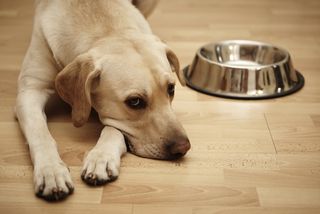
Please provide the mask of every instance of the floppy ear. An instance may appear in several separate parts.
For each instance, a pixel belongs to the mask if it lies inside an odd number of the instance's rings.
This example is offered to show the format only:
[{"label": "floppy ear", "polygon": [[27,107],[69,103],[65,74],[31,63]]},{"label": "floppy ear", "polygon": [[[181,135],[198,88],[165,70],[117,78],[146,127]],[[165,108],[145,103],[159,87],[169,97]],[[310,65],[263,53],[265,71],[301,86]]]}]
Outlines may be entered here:
[{"label": "floppy ear", "polygon": [[176,74],[178,78],[181,85],[183,86],[187,85],[186,84],[183,74],[183,72],[184,71],[180,70],[180,66],[179,61],[177,57],[173,51],[171,49],[167,48],[166,49],[166,55],[171,67],[171,68]]},{"label": "floppy ear", "polygon": [[88,55],[84,54],[79,56],[75,59],[62,70],[57,76],[55,80],[55,86],[58,93],[64,101],[71,105],[72,109],[72,119],[74,126],[79,127],[83,125],[88,119],[90,115],[91,109],[91,87],[94,79],[100,75],[100,70],[96,70],[93,63],[92,59]]}]

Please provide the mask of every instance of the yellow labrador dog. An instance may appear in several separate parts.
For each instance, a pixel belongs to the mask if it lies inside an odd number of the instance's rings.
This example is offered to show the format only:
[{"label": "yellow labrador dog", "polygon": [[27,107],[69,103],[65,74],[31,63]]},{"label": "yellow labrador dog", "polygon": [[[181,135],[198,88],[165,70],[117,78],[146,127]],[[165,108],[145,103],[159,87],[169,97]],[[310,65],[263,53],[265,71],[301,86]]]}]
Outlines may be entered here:
[{"label": "yellow labrador dog", "polygon": [[82,179],[87,183],[93,185],[100,185],[117,178],[119,174],[120,158],[128,149],[133,153],[139,156],[158,159],[174,159],[184,156],[190,148],[190,143],[182,126],[173,112],[171,104],[174,94],[175,84],[174,71],[183,85],[185,84],[180,72],[178,59],[174,53],[152,33],[148,24],[144,17],[150,14],[157,0],[37,0],[32,39],[24,60],[18,82],[18,94],[16,108],[16,112],[20,125],[29,145],[31,156],[34,166],[34,177],[35,191],[38,196],[48,200],[57,200],[62,199],[73,192],[74,187],[67,167],[61,159],[58,153],[56,143],[48,130],[44,108],[50,96],[57,92],[63,100],[70,104],[72,108],[72,120],[74,125],[78,127],[87,122],[92,107],[96,110],[101,121],[105,126],[96,145],[88,154],[84,161]]}]

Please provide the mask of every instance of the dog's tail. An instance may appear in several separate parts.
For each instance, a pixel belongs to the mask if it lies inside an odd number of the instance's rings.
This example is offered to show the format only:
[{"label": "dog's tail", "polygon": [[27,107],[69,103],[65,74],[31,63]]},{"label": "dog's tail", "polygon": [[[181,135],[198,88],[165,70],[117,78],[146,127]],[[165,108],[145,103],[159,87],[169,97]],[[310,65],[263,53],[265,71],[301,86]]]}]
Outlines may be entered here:
[{"label": "dog's tail", "polygon": [[145,17],[146,18],[150,15],[156,6],[159,0],[131,0],[132,4],[137,8],[139,9],[139,10]]}]

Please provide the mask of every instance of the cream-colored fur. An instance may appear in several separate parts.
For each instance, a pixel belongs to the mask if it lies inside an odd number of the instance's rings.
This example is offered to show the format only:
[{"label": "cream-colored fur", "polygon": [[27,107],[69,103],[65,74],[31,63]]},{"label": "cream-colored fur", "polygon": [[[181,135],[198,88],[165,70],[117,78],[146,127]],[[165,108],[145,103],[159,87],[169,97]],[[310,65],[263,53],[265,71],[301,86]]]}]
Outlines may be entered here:
[{"label": "cream-colored fur", "polygon": [[92,107],[98,112],[101,122],[105,125],[97,144],[87,155],[84,161],[82,177],[87,184],[99,185],[115,179],[119,174],[120,158],[127,150],[126,143],[132,153],[144,157],[162,159],[168,159],[180,157],[189,150],[190,145],[184,130],[172,110],[171,105],[175,80],[173,73],[176,72],[181,83],[184,84],[177,57],[172,51],[153,34],[143,15],[147,16],[154,7],[156,0],[87,0],[37,0],[32,39],[24,60],[18,82],[18,94],[16,108],[17,117],[30,148],[30,152],[34,167],[34,175],[35,191],[37,195],[49,200],[56,200],[64,198],[72,192],[74,187],[67,167],[61,159],[58,153],[55,141],[48,130],[44,108],[51,95],[57,92],[63,100],[70,104],[72,108],[72,120],[75,126],[81,126],[87,121]]}]

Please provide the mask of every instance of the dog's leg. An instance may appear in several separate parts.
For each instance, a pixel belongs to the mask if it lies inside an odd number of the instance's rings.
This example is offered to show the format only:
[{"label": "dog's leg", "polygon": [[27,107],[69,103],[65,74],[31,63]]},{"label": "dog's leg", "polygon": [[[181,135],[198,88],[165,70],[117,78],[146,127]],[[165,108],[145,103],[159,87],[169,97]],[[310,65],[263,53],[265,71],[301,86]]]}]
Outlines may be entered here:
[{"label": "dog's leg", "polygon": [[58,200],[64,198],[73,192],[73,185],[68,168],[61,159],[58,153],[56,144],[47,127],[46,118],[44,111],[44,107],[49,97],[49,92],[46,90],[28,89],[23,91],[19,92],[17,100],[16,112],[20,125],[29,145],[30,153],[34,168],[34,182],[36,195],[44,198],[48,200]]},{"label": "dog's leg", "polygon": [[106,126],[102,131],[99,139],[95,147],[90,151],[85,159],[84,163],[83,170],[81,177],[87,184],[92,185],[101,185],[114,180],[119,176],[120,161],[121,157],[127,150],[124,137],[122,133],[118,130],[112,127]]},{"label": "dog's leg", "polygon": [[16,107],[16,115],[19,121],[22,130],[29,146],[30,153],[34,168],[34,183],[37,196],[42,197],[48,200],[58,200],[64,198],[73,192],[73,185],[68,168],[63,162],[59,156],[56,144],[48,129],[44,108],[49,98],[54,92],[53,88],[54,84],[54,79],[57,72],[52,60],[52,56],[42,37],[33,38],[25,58],[18,81],[18,93]]}]

